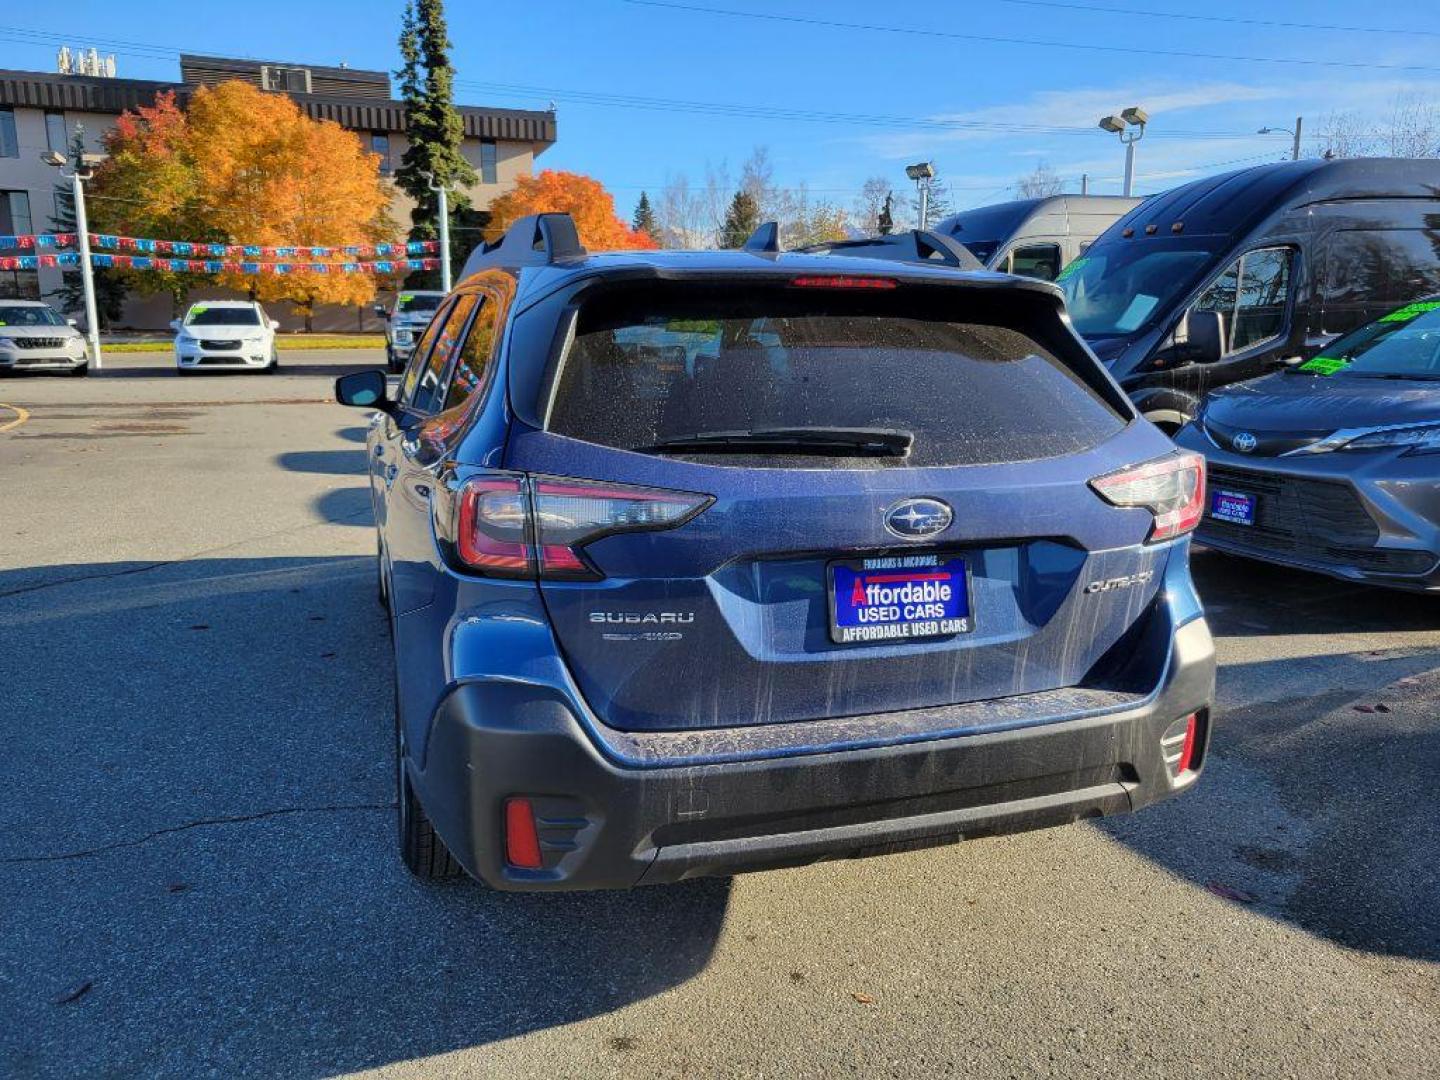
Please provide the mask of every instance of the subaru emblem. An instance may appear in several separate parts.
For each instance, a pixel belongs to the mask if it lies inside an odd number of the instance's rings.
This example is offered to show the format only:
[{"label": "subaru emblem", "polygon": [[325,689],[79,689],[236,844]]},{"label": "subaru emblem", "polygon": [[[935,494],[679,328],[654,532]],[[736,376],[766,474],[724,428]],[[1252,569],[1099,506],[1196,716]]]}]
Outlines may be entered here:
[{"label": "subaru emblem", "polygon": [[943,502],[932,498],[911,498],[899,501],[888,508],[883,515],[884,527],[892,534],[903,539],[921,539],[935,535],[947,529],[953,520],[951,508]]},{"label": "subaru emblem", "polygon": [[1256,449],[1258,441],[1255,435],[1249,432],[1239,432],[1234,437],[1232,441],[1232,446],[1234,450],[1243,453],[1248,453],[1252,452]]}]

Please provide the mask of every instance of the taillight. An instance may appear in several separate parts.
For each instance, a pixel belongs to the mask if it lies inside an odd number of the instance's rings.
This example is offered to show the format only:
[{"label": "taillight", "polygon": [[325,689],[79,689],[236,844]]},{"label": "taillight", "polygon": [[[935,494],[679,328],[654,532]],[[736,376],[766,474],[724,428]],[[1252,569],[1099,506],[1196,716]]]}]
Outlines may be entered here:
[{"label": "taillight", "polygon": [[896,279],[849,275],[808,275],[795,277],[790,281],[793,287],[812,288],[847,289],[893,289],[897,287]]},{"label": "taillight", "polygon": [[459,559],[469,568],[497,576],[516,577],[532,577],[534,573],[528,496],[524,476],[476,477],[466,482],[460,492],[456,542]]},{"label": "taillight", "polygon": [[460,488],[455,548],[465,568],[492,575],[570,580],[596,580],[603,576],[581,552],[585,545],[615,533],[670,529],[690,520],[713,501],[708,495],[577,479],[510,475],[473,477]]},{"label": "taillight", "polygon": [[1205,483],[1205,463],[1202,456],[1191,453],[1179,453],[1092,480],[1090,485],[1103,497],[1114,506],[1146,508],[1154,515],[1154,522],[1147,540],[1152,542],[1170,539],[1192,530],[1198,525],[1203,511]]}]

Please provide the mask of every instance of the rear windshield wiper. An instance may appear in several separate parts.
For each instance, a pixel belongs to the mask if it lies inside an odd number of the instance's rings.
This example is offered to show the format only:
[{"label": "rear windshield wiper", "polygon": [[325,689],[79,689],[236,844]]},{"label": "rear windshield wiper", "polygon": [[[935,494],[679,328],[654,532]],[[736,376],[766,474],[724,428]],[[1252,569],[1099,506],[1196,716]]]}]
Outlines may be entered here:
[{"label": "rear windshield wiper", "polygon": [[689,452],[710,453],[762,454],[770,453],[833,456],[880,457],[906,457],[914,440],[913,432],[893,429],[794,427],[702,432],[665,438],[651,445],[637,448],[638,452],[653,453]]}]

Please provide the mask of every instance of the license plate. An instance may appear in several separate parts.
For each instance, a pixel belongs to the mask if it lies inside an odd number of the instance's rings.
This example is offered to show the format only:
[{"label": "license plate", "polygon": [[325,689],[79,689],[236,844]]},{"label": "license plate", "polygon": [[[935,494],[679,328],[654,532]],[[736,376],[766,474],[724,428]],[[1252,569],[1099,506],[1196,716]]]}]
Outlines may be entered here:
[{"label": "license plate", "polygon": [[970,632],[974,626],[970,605],[968,565],[962,556],[935,554],[879,557],[832,562],[829,567],[831,641],[843,644],[922,640]]},{"label": "license plate", "polygon": [[1221,521],[1249,526],[1255,524],[1256,499],[1254,495],[1217,488],[1210,493],[1210,516]]}]

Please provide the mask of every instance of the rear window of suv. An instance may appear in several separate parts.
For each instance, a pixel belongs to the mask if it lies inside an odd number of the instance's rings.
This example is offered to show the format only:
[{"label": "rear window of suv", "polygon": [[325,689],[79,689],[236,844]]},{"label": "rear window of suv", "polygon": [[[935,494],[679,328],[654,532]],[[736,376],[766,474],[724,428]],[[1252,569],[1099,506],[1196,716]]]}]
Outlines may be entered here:
[{"label": "rear window of suv", "polygon": [[641,294],[632,289],[583,306],[540,412],[546,430],[604,446],[653,452],[662,444],[692,436],[779,429],[868,430],[909,433],[909,455],[821,460],[801,453],[745,454],[744,464],[797,467],[917,467],[979,464],[1050,457],[1089,448],[1120,430],[1127,421],[1091,385],[1019,327],[981,320],[984,298],[958,305],[955,290],[936,288],[856,291],[782,288],[702,294],[650,284]]}]

